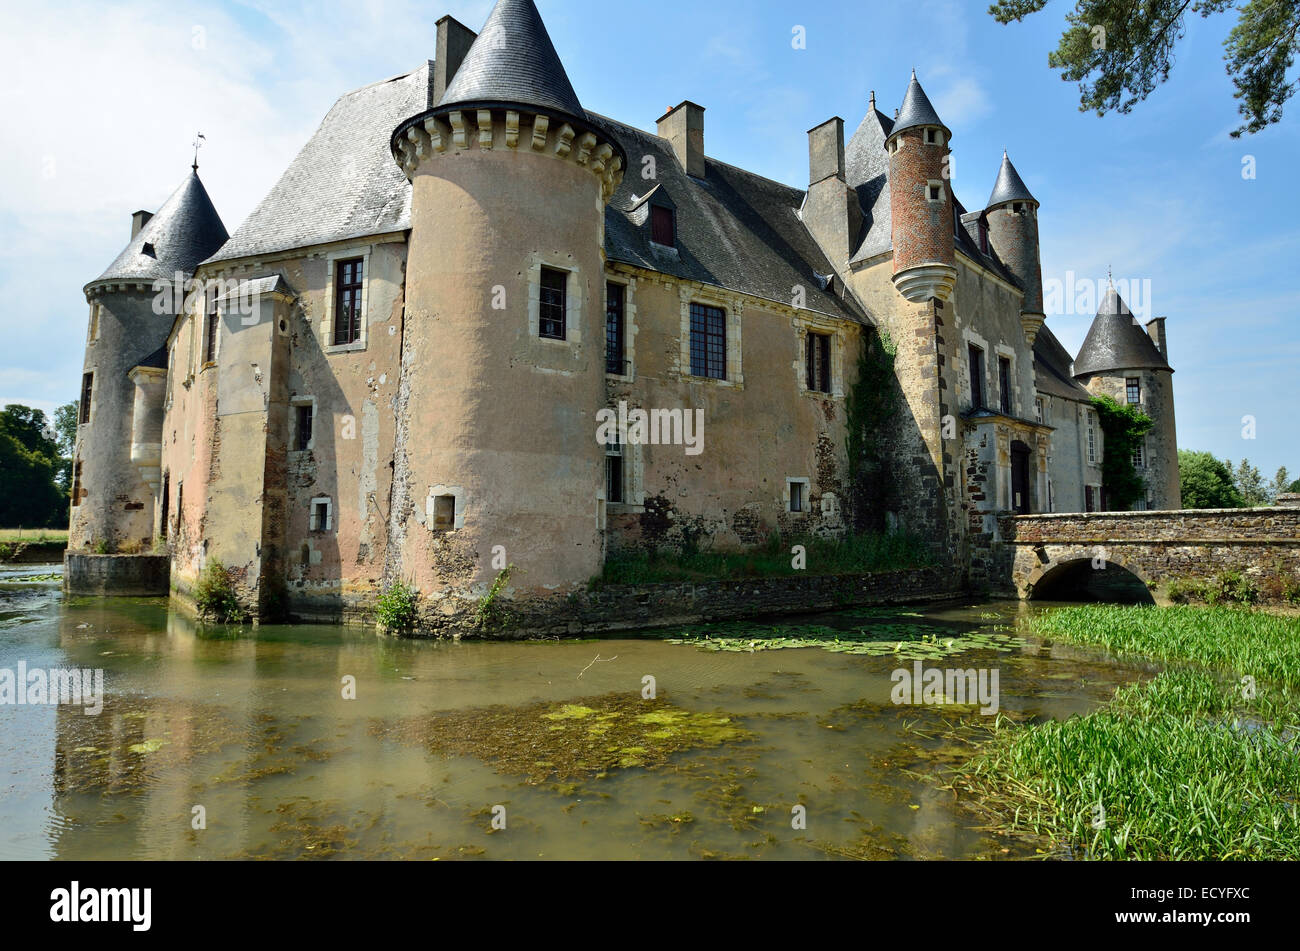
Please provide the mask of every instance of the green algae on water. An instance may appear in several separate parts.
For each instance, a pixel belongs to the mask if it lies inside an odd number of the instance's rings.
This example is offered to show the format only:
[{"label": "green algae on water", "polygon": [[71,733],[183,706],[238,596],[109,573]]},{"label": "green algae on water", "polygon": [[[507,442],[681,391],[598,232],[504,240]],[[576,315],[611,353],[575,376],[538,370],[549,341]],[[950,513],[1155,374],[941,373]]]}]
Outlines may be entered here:
[{"label": "green algae on water", "polygon": [[1001,630],[986,630],[958,633],[949,628],[934,625],[905,622],[874,624],[849,630],[843,630],[821,625],[759,625],[743,622],[690,627],[667,639],[670,644],[691,644],[710,651],[747,652],[814,647],[833,652],[877,656],[893,656],[901,660],[935,660],[964,651],[977,649],[1007,651],[1023,646],[1023,639]]}]

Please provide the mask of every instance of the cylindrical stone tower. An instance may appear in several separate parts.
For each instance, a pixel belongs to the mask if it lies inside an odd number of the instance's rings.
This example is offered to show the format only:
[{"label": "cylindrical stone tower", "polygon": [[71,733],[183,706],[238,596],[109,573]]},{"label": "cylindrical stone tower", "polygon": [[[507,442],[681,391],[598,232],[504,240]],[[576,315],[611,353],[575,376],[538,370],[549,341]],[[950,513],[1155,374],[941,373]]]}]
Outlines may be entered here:
[{"label": "cylindrical stone tower", "polygon": [[1021,285],[1024,291],[1021,313],[1021,321],[1028,341],[1031,345],[1045,320],[1037,218],[1039,203],[1031,194],[1004,151],[999,173],[985,213],[990,245]]},{"label": "cylindrical stone tower", "polygon": [[587,119],[531,0],[500,0],[435,108],[403,122],[392,136],[393,153],[413,183],[401,384],[396,402],[398,424],[388,579],[412,582],[451,614],[482,595],[504,565],[512,566],[508,592],[556,593],[586,582],[603,564],[600,508],[605,449],[596,440],[595,412],[604,405],[604,207],[620,180],[625,161],[618,144]]},{"label": "cylindrical stone tower", "polygon": [[888,152],[893,250],[893,283],[902,296],[913,303],[935,299],[947,301],[956,281],[953,198],[951,188],[951,170],[947,159],[951,134],[941,121],[913,73],[904,101],[886,142]]}]

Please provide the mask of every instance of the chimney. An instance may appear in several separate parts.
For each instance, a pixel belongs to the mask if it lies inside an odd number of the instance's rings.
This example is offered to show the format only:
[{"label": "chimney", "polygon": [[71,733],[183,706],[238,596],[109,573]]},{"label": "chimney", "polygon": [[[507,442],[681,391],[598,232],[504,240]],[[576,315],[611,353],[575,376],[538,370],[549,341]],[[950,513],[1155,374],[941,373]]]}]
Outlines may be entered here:
[{"label": "chimney", "polygon": [[445,15],[436,22],[436,45],[434,65],[434,78],[433,105],[437,105],[469,50],[476,37],[474,32],[449,15]]},{"label": "chimney", "polygon": [[687,100],[670,110],[657,121],[657,131],[659,136],[668,140],[687,174],[696,178],[706,177],[704,146],[704,107]]},{"label": "chimney", "polygon": [[1156,345],[1162,355],[1168,361],[1168,354],[1165,324],[1166,317],[1162,316],[1151,319],[1146,325],[1146,329],[1148,334]]},{"label": "chimney", "polygon": [[146,226],[153,216],[153,213],[143,210],[138,210],[132,214],[132,224],[131,237],[134,238]]},{"label": "chimney", "polygon": [[809,188],[800,212],[805,224],[831,262],[838,268],[846,268],[851,250],[850,243],[857,235],[862,222],[862,215],[855,191],[847,186],[843,118],[834,117],[808,131],[809,159]]}]

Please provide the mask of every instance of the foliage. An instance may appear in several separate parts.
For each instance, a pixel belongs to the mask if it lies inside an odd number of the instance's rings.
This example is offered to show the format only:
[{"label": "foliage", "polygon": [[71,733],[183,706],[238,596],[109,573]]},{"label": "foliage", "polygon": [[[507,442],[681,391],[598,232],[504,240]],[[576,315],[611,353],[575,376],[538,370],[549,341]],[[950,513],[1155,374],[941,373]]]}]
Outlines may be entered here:
[{"label": "foliage", "polygon": [[846,447],[850,488],[850,504],[854,527],[857,532],[879,532],[885,527],[884,514],[895,501],[889,496],[894,482],[888,470],[887,427],[898,408],[897,383],[894,366],[898,348],[887,335],[869,327],[862,332],[856,381],[846,393]]},{"label": "foliage", "polygon": [[474,620],[475,625],[482,630],[488,630],[504,625],[509,618],[509,614],[499,602],[499,595],[508,582],[514,566],[509,565],[498,573],[486,595],[480,600],[476,609]]},{"label": "foliage", "polygon": [[1293,482],[1287,487],[1287,492],[1292,493],[1300,493],[1300,479],[1298,479]]},{"label": "foliage", "polygon": [[1092,404],[1098,413],[1104,436],[1104,450],[1102,466],[1103,487],[1108,508],[1115,511],[1128,511],[1137,500],[1143,497],[1146,483],[1137,473],[1131,458],[1154,421],[1135,406],[1120,403],[1108,396],[1093,397]]},{"label": "foliage", "polygon": [[223,623],[242,619],[244,612],[239,602],[230,573],[219,560],[214,560],[208,562],[200,574],[195,590],[195,603],[201,615]]},{"label": "foliage", "polygon": [[1229,464],[1217,459],[1209,452],[1179,450],[1178,454],[1181,486],[1181,506],[1186,509],[1238,508],[1245,506],[1245,501],[1235,484],[1234,474]]},{"label": "foliage", "polygon": [[[593,587],[603,584],[641,584],[776,576],[868,573],[924,567],[934,563],[934,555],[924,541],[912,535],[900,533],[861,534],[835,538],[788,536],[772,533],[763,547],[733,552],[708,551],[686,556],[663,557],[658,551],[612,553],[607,559],[601,575],[593,580]],[[794,568],[791,549],[796,545],[803,545],[806,555],[806,569]]]},{"label": "foliage", "polygon": [[[1176,44],[1185,36],[1185,16],[1189,11],[1205,18],[1236,6],[1235,0],[1148,0],[1139,4],[1125,0],[1076,0],[1056,50],[1048,55],[1050,67],[1060,70],[1063,81],[1079,82],[1081,111],[1094,110],[1101,116],[1112,110],[1127,113],[1170,77]],[[1286,78],[1300,43],[1300,2],[1296,0],[1248,0],[1240,5],[1237,22],[1224,42],[1226,70],[1233,83],[1243,122],[1231,135],[1257,132],[1281,119],[1284,103],[1294,95],[1299,84]],[[1017,22],[1045,7],[1048,0],[995,0],[988,12],[1001,23]]]},{"label": "foliage", "polygon": [[1271,501],[1267,489],[1258,468],[1250,464],[1244,457],[1233,472],[1235,486],[1243,499],[1245,506],[1254,507],[1266,505]]},{"label": "foliage", "polygon": [[400,580],[388,586],[378,598],[376,604],[376,618],[378,627],[386,633],[401,634],[412,632],[418,620],[418,608],[419,592],[412,586]]},{"label": "foliage", "polygon": [[667,639],[669,643],[693,645],[711,651],[748,653],[795,648],[820,648],[829,652],[893,657],[900,661],[935,661],[966,650],[1012,651],[1024,646],[1024,641],[1014,635],[997,631],[961,631],[899,618],[879,620],[855,629],[838,629],[820,625],[776,624],[757,624],[750,622],[699,625],[677,632]]},{"label": "foliage", "polygon": [[1266,488],[1270,503],[1275,504],[1279,495],[1289,492],[1288,488],[1290,477],[1286,466],[1280,466],[1276,473],[1273,480]]},{"label": "foliage", "polygon": [[56,445],[61,458],[59,481],[64,489],[70,491],[72,478],[73,458],[75,451],[79,414],[79,404],[74,401],[57,407],[54,414],[53,429]]},{"label": "foliage", "polygon": [[1212,606],[1222,604],[1252,604],[1259,600],[1260,592],[1259,587],[1251,577],[1239,569],[1227,569],[1206,580],[1194,579],[1176,579],[1168,584],[1166,591],[1168,599],[1178,604],[1200,602]]},{"label": "foliage", "polygon": [[55,481],[54,463],[42,453],[30,450],[11,433],[0,431],[0,525],[7,526],[54,527],[67,525],[66,499]]}]

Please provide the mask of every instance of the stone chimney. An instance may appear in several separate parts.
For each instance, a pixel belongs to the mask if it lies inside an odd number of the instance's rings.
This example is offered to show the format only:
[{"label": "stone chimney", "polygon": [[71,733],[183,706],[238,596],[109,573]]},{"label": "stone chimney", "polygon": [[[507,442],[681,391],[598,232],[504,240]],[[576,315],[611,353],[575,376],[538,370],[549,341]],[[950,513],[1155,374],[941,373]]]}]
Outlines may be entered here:
[{"label": "stone chimney", "polygon": [[136,237],[142,229],[146,226],[153,216],[153,213],[143,210],[138,210],[132,214],[132,223],[131,238]]},{"label": "stone chimney", "polygon": [[704,107],[687,100],[670,110],[657,121],[657,131],[659,136],[668,140],[687,174],[696,178],[706,177],[704,145]]},{"label": "stone chimney", "polygon": [[805,225],[836,268],[847,268],[852,242],[860,230],[862,216],[856,193],[846,185],[844,122],[840,117],[834,117],[808,131],[809,157],[809,187],[801,212]]},{"label": "stone chimney", "polygon": [[1161,316],[1152,319],[1146,325],[1146,329],[1148,334],[1156,345],[1162,355],[1168,360],[1168,354],[1166,333],[1165,326],[1166,317]]},{"label": "stone chimney", "polygon": [[434,85],[432,105],[436,105],[441,99],[447,87],[451,82],[476,37],[474,32],[449,15],[445,15],[436,22],[436,44],[434,66]]}]

